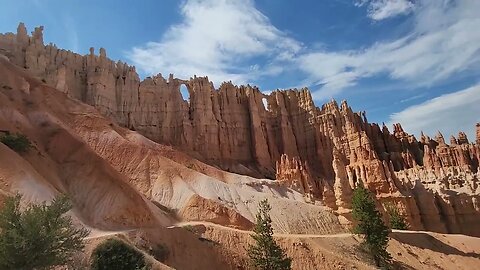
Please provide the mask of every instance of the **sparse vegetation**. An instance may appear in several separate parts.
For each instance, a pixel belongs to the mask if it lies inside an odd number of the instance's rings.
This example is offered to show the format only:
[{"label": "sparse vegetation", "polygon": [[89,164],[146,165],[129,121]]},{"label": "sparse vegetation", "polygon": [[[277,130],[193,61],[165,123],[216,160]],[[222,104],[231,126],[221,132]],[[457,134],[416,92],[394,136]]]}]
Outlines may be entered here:
[{"label": "sparse vegetation", "polygon": [[196,233],[195,228],[191,225],[187,225],[182,227],[183,228],[190,232],[195,234]]},{"label": "sparse vegetation", "polygon": [[352,199],[352,214],[357,223],[352,231],[357,234],[361,234],[364,238],[362,245],[374,260],[376,266],[386,269],[391,268],[392,258],[387,249],[389,238],[389,229],[382,220],[380,212],[376,208],[375,202],[370,192],[362,186],[358,186],[354,191]]},{"label": "sparse vegetation", "polygon": [[75,252],[83,250],[84,246],[83,239],[89,232],[84,229],[77,229],[73,225],[70,217],[63,215],[71,208],[71,204],[67,197],[62,196],[56,198],[48,205],[44,203],[36,205],[32,204],[28,206],[22,212],[20,207],[21,195],[7,198],[2,209],[0,211],[0,269],[48,269],[54,266],[64,265],[69,264]]},{"label": "sparse vegetation", "polygon": [[167,259],[169,255],[169,251],[167,247],[166,246],[161,244],[158,244],[154,246],[156,247],[151,248],[149,252],[150,256],[151,255],[157,260],[161,262],[165,262]]},{"label": "sparse vegetation", "polygon": [[167,246],[161,243],[153,244],[149,241],[142,237],[141,238],[137,238],[134,242],[135,247],[144,251],[155,258],[156,260],[161,262],[165,262],[169,255],[169,250]]},{"label": "sparse vegetation", "polygon": [[4,144],[10,148],[18,153],[24,153],[28,152],[32,145],[31,143],[25,135],[17,133],[18,134],[7,134],[0,136],[0,142]]},{"label": "sparse vegetation", "polygon": [[286,270],[291,269],[291,260],[276,242],[273,238],[273,230],[271,224],[271,219],[269,214],[271,207],[266,198],[259,203],[259,209],[256,218],[256,223],[254,229],[254,233],[251,237],[255,240],[255,244],[248,246],[248,254],[252,268],[262,270]]},{"label": "sparse vegetation", "polygon": [[64,270],[91,270],[90,267],[89,260],[86,256],[86,255],[83,251],[79,251],[72,255],[71,259],[68,264],[64,266],[65,267],[60,269]]},{"label": "sparse vegetation", "polygon": [[220,245],[220,243],[211,239],[210,239],[203,237],[198,237],[199,240],[206,243],[213,245]]},{"label": "sparse vegetation", "polygon": [[391,204],[387,204],[386,207],[387,214],[389,215],[390,223],[390,227],[393,229],[404,230],[408,230],[408,224],[405,218],[400,212],[398,208],[395,205]]},{"label": "sparse vegetation", "polygon": [[111,238],[106,240],[95,248],[91,256],[91,270],[134,270],[141,269],[143,270],[151,268],[147,264],[144,255],[133,247],[121,240],[115,238]]}]

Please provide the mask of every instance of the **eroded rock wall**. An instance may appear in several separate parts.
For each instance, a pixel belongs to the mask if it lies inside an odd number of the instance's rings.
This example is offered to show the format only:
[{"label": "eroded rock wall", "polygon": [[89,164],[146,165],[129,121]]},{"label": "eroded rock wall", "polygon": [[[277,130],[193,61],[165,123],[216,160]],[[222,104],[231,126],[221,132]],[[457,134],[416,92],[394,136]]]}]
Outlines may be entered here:
[{"label": "eroded rock wall", "polygon": [[[391,133],[386,126],[368,122],[364,112],[354,112],[344,100],[339,106],[335,100],[317,108],[308,89],[274,91],[267,95],[254,86],[236,86],[229,82],[221,84],[218,89],[205,77],[195,77],[185,80],[175,78],[171,74],[167,80],[160,74],[141,81],[134,67],[108,59],[104,48],[96,55],[93,47],[87,56],[59,49],[54,44],[44,45],[42,27],[36,27],[30,37],[24,25],[20,23],[16,34],[8,33],[0,36],[0,52],[13,62],[68,95],[91,105],[123,126],[136,130],[154,141],[175,146],[225,170],[261,177],[276,178],[284,184],[302,192],[312,201],[318,200],[348,217],[352,189],[361,182],[375,194],[381,204],[394,203],[405,213],[413,229],[480,234],[473,224],[480,224],[479,215],[478,189],[480,150],[480,127],[478,123],[475,143],[470,143],[464,132],[446,142],[441,133],[433,139],[423,134],[419,140],[404,131],[400,124],[395,124]],[[180,91],[181,85],[185,85],[189,93],[189,100],[184,100]]]}]

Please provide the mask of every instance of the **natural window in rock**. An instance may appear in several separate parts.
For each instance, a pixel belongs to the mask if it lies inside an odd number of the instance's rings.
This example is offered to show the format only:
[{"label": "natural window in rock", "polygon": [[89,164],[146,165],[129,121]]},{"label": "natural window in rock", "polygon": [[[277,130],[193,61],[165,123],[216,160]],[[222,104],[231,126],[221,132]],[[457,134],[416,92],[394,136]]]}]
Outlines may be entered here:
[{"label": "natural window in rock", "polygon": [[268,102],[267,98],[262,98],[262,102],[264,107],[264,109],[268,111]]},{"label": "natural window in rock", "polygon": [[189,92],[186,86],[187,85],[182,84],[180,87],[180,90],[183,100],[188,102],[189,104],[190,102],[190,97]]}]

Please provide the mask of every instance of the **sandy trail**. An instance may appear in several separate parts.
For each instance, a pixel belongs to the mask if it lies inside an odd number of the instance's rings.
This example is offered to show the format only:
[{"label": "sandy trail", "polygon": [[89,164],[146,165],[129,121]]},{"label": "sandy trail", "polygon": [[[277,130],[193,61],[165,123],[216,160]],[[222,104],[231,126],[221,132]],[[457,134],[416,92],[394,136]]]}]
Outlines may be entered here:
[{"label": "sandy trail", "polygon": [[108,236],[112,236],[127,233],[132,232],[140,229],[141,228],[137,228],[133,229],[125,230],[111,231],[107,231],[99,230],[95,229],[91,230],[90,235],[84,238],[84,240],[89,240],[104,237]]},{"label": "sandy trail", "polygon": [[[215,223],[200,221],[190,221],[186,222],[180,222],[166,228],[168,229],[179,228],[187,226],[196,226],[201,225],[213,227],[218,228],[222,230],[234,231],[236,232],[249,234],[253,232],[251,231],[243,230],[220,225]],[[355,236],[351,233],[329,234],[282,234],[274,233],[274,237],[291,238],[323,238],[350,237]],[[134,228],[127,230],[105,231],[104,230],[92,229],[90,235],[84,238],[85,240],[89,240],[108,236],[112,236],[131,232],[143,229],[144,228]]]},{"label": "sandy trail", "polygon": [[[200,221],[190,221],[186,222],[181,222],[166,228],[172,228],[188,226],[194,226],[201,225],[215,227],[224,230],[228,230],[237,232],[250,234],[252,231],[243,230],[229,227],[220,225],[215,223]],[[349,233],[331,234],[282,234],[274,233],[274,236],[278,237],[291,238],[324,238],[347,237],[351,237],[355,235]]]},{"label": "sandy trail", "polygon": [[[214,223],[203,221],[188,221],[186,222],[180,222],[166,228],[168,229],[179,228],[187,226],[196,226],[201,225],[213,227],[218,228],[224,230],[250,234],[252,231],[238,229]],[[274,237],[291,238],[339,238],[354,237],[356,234],[349,233],[327,234],[292,234],[274,233]],[[134,228],[127,230],[107,231],[99,230],[95,229],[91,231],[90,235],[85,238],[86,240],[98,238],[107,236],[111,236],[136,231],[143,228]],[[392,230],[392,232],[407,233],[411,234],[418,233],[431,234],[427,231],[414,231],[396,230]],[[449,234],[449,236],[463,236],[461,235]]]}]

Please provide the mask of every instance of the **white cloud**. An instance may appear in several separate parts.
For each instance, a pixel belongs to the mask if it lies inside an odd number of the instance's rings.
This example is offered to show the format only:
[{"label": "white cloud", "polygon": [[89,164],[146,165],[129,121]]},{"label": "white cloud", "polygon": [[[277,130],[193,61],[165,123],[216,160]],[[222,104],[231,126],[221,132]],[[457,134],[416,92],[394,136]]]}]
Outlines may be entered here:
[{"label": "white cloud", "polygon": [[[361,0],[358,5],[368,5],[367,16],[377,21],[412,12],[413,28],[407,35],[394,40],[379,42],[365,48],[348,51],[328,51],[323,48],[314,48],[308,53],[304,53],[307,48],[272,25],[267,17],[255,8],[253,0],[186,0],[181,6],[182,22],[170,27],[158,42],[150,42],[130,50],[129,57],[139,68],[148,73],[173,73],[178,77],[188,78],[194,74],[202,76],[207,74],[215,83],[230,80],[236,83],[245,83],[263,76],[274,76],[285,72],[286,67],[302,71],[306,77],[302,84],[318,86],[321,90],[312,92],[315,99],[326,99],[334,96],[344,89],[355,85],[363,78],[384,74],[411,87],[431,86],[467,70],[478,72],[480,65],[480,19],[478,15],[480,0],[417,0],[414,7],[411,1],[391,0]],[[390,122],[401,122],[406,130],[418,135],[422,129],[433,136],[439,127],[446,137],[461,130],[467,132],[473,141],[473,123],[480,121],[480,84],[464,90],[441,96],[391,115]],[[415,100],[425,94],[419,94],[402,102]],[[255,62],[256,57],[267,59],[264,63]]]},{"label": "white cloud", "polygon": [[339,92],[344,88],[355,85],[359,79],[381,74],[386,74],[393,79],[403,80],[413,87],[431,86],[468,69],[477,71],[480,67],[480,18],[477,13],[480,8],[480,0],[460,0],[456,1],[442,0],[419,0],[413,12],[414,28],[409,34],[396,40],[384,42],[379,42],[365,49],[338,52],[326,51],[316,51],[300,56],[297,60],[297,66],[309,76],[306,82],[312,85],[323,85],[320,92],[315,95],[320,98],[327,98]]},{"label": "white cloud", "polygon": [[393,17],[400,15],[404,15],[410,13],[414,8],[414,4],[409,0],[363,0],[355,2],[357,6],[363,6],[368,4],[367,13],[370,18],[377,21]]},{"label": "white cloud", "polygon": [[[150,42],[142,46],[133,48],[128,57],[142,70],[148,73],[173,73],[178,77],[188,78],[195,74],[201,76],[208,75],[210,79],[216,82],[231,80],[237,83],[244,83],[260,75],[263,70],[268,74],[276,74],[282,71],[281,65],[274,64],[292,59],[301,47],[300,43],[288,37],[270,23],[269,19],[256,9],[252,0],[187,0],[181,6],[182,23],[170,27],[159,42]],[[256,56],[268,56],[270,64],[263,69],[256,64],[254,69],[247,61]]]},{"label": "white cloud", "polygon": [[409,107],[400,112],[390,115],[390,126],[394,123],[401,123],[406,131],[414,134],[419,135],[422,130],[433,137],[440,129],[448,143],[449,135],[457,135],[460,130],[466,132],[471,142],[475,140],[474,133],[475,128],[474,124],[480,121],[480,84],[472,87],[459,91],[443,95],[427,101],[423,103]]},{"label": "white cloud", "polygon": [[480,71],[480,32],[477,28],[480,24],[480,18],[477,13],[480,8],[480,0],[430,0],[404,1],[363,0],[357,1],[358,5],[368,5],[368,17],[385,18],[412,11],[413,27],[409,33],[395,40],[381,41],[364,48],[348,51],[338,51],[315,48],[306,53],[307,48],[272,25],[267,17],[255,8],[253,0],[186,0],[181,6],[182,22],[170,27],[158,42],[150,42],[134,48],[127,55],[139,69],[149,74],[161,72],[165,74],[172,73],[181,78],[188,78],[195,74],[201,76],[208,75],[210,79],[217,83],[230,80],[236,83],[250,83],[260,78],[277,76],[286,72],[301,72],[305,79],[299,84],[313,86],[315,100],[332,98],[345,88],[355,86],[360,79],[384,74],[410,88],[434,86],[467,70],[471,75]]}]

